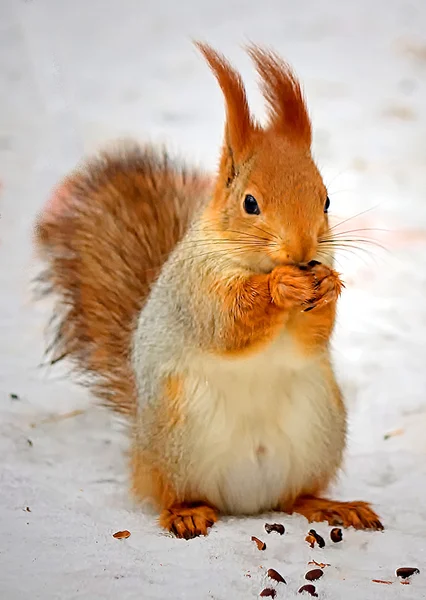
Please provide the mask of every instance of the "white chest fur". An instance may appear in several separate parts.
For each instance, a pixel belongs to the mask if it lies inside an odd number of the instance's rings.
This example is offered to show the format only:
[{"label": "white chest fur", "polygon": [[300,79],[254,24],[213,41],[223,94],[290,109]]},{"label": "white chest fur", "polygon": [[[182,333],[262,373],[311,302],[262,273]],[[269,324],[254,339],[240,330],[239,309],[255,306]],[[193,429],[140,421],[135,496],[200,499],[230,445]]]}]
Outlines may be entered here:
[{"label": "white chest fur", "polygon": [[284,335],[263,352],[246,358],[228,359],[207,356],[193,360],[186,380],[188,404],[186,408],[191,440],[190,448],[189,479],[200,494],[224,512],[231,514],[252,514],[277,507],[279,501],[304,491],[323,473],[334,473],[340,461],[344,440],[344,417],[330,398],[331,390],[319,361],[299,356],[290,338]]}]

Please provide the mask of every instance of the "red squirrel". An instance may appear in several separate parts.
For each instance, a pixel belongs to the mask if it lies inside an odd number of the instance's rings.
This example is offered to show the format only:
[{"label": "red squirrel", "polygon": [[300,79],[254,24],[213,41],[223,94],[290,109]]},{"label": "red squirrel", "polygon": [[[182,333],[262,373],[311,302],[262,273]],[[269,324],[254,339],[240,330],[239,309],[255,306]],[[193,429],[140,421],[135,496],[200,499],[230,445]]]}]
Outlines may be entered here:
[{"label": "red squirrel", "polygon": [[307,519],[363,529],[383,529],[380,520],[368,503],[333,501],[322,497],[340,469],[345,444],[347,415],[330,357],[330,341],[343,282],[333,268],[332,233],[328,219],[329,200],[325,184],[311,155],[311,124],[301,87],[293,71],[277,54],[252,45],[247,49],[260,77],[262,89],[269,111],[267,123],[262,127],[251,115],[241,77],[223,56],[205,44],[197,43],[222,89],[226,107],[226,124],[218,171],[214,177],[172,161],[167,154],[151,147],[125,146],[92,159],[66,177],[38,217],[35,243],[46,268],[41,278],[47,292],[55,292],[57,327],[51,347],[54,362],[66,356],[87,379],[94,393],[115,410],[128,414],[132,424],[131,487],[137,500],[152,500],[158,508],[160,525],[183,539],[205,534],[221,514],[249,515],[272,510],[303,514]]}]

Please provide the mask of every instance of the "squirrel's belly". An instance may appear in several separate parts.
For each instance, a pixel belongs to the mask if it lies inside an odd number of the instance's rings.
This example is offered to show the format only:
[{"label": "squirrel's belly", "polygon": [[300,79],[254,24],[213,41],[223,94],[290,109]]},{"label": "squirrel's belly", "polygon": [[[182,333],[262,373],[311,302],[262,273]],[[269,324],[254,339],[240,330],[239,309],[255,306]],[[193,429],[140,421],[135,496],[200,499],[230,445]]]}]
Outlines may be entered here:
[{"label": "squirrel's belly", "polygon": [[207,375],[204,369],[203,379],[194,378],[190,384],[192,396],[188,406],[192,427],[190,479],[192,488],[222,511],[229,514],[251,514],[272,509],[316,485],[319,479],[327,480],[334,475],[340,462],[344,441],[344,418],[331,396],[331,388],[318,364],[311,364],[305,369],[294,371],[264,365],[264,370],[236,365],[235,369],[215,369]]},{"label": "squirrel's belly", "polygon": [[289,467],[285,457],[279,457],[273,449],[260,445],[256,448],[247,448],[245,452],[231,452],[226,456],[217,457],[216,463],[212,468],[208,477],[205,481],[201,480],[201,489],[207,499],[214,505],[226,514],[255,514],[259,512],[278,508],[280,501],[286,494],[286,484],[289,478]]}]

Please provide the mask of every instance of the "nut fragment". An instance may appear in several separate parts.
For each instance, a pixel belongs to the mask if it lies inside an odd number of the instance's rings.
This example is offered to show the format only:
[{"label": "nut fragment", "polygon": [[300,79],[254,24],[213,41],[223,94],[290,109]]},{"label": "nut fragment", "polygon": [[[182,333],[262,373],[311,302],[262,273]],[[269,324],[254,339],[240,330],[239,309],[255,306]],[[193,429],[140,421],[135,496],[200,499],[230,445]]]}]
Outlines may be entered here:
[{"label": "nut fragment", "polygon": [[323,576],[324,572],[320,569],[319,568],[317,569],[313,569],[309,571],[305,574],[305,579],[309,581],[314,581],[319,579]]},{"label": "nut fragment", "polygon": [[311,548],[315,548],[314,547],[316,541],[316,538],[313,536],[309,534],[308,534],[305,539],[305,541],[309,544]]},{"label": "nut fragment", "polygon": [[267,573],[268,577],[278,582],[286,584],[286,582],[282,576],[275,570],[271,568],[269,568]]},{"label": "nut fragment", "polygon": [[420,572],[418,568],[408,567],[401,567],[403,568],[399,568],[395,571],[397,576],[403,578],[401,579],[406,579],[414,574],[419,574]]},{"label": "nut fragment", "polygon": [[309,532],[309,535],[313,536],[315,539],[319,547],[321,548],[325,547],[325,542],[323,538],[313,529],[312,528]]},{"label": "nut fragment", "polygon": [[265,524],[265,529],[268,534],[269,534],[274,531],[282,535],[285,533],[285,529],[284,525],[278,523],[272,524],[267,524],[269,523]]},{"label": "nut fragment", "polygon": [[263,542],[258,538],[252,535],[251,540],[255,542],[258,548],[258,549],[262,551],[266,549],[266,543]]},{"label": "nut fragment", "polygon": [[388,585],[392,585],[394,583],[391,581],[383,580],[373,579],[372,582],[382,584]]},{"label": "nut fragment", "polygon": [[326,567],[332,566],[330,564],[326,563],[318,562],[314,560],[308,563],[308,565],[313,565],[317,566],[322,569]]},{"label": "nut fragment", "polygon": [[383,437],[384,440],[387,440],[393,437],[401,435],[404,433],[404,429],[400,428],[387,433]]},{"label": "nut fragment", "polygon": [[277,593],[275,589],[271,588],[266,588],[262,590],[260,594],[261,597],[268,597],[275,598]]},{"label": "nut fragment", "polygon": [[330,533],[330,537],[333,542],[336,543],[341,542],[343,538],[342,531],[340,528],[333,528]]},{"label": "nut fragment", "polygon": [[311,584],[309,584],[302,586],[298,591],[298,593],[302,593],[306,592],[312,596],[314,597],[318,597],[315,586]]},{"label": "nut fragment", "polygon": [[127,530],[122,530],[124,531],[119,531],[113,534],[113,537],[117,539],[125,539],[129,537],[130,537],[131,533]]}]

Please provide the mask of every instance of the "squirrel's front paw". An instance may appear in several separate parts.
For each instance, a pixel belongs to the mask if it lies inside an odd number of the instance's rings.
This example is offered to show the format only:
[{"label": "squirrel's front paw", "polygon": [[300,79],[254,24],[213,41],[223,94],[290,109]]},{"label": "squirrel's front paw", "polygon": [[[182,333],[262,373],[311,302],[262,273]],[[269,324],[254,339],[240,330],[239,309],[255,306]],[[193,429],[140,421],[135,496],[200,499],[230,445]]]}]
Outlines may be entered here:
[{"label": "squirrel's front paw", "polygon": [[307,303],[307,307],[303,309],[305,313],[314,309],[318,309],[332,303],[335,303],[340,295],[344,285],[340,278],[339,274],[335,271],[322,263],[317,263],[312,266],[310,271],[313,277],[313,292],[312,296]]},{"label": "squirrel's front paw", "polygon": [[286,310],[290,310],[297,306],[307,305],[309,301],[313,298],[313,292],[314,278],[311,270],[304,270],[296,266],[290,265],[276,267],[272,272],[270,278],[270,291],[273,302],[280,308]]}]

